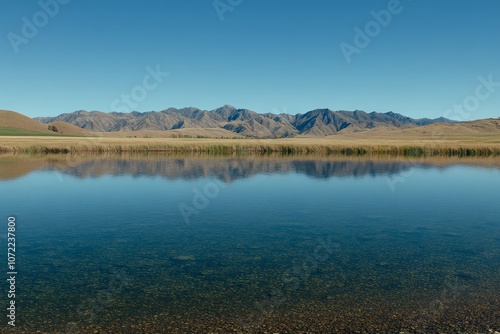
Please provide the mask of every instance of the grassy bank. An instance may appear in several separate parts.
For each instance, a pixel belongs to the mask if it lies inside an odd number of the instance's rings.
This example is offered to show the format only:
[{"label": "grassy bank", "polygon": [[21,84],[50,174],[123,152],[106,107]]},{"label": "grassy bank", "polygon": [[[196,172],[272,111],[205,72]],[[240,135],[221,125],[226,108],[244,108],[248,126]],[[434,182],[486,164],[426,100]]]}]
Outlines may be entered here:
[{"label": "grassy bank", "polygon": [[51,133],[46,133],[34,131],[20,129],[16,128],[4,127],[0,127],[0,136],[17,137],[29,136],[38,137],[80,137],[80,136],[68,134],[58,133],[53,132]]},{"label": "grassy bank", "polygon": [[49,154],[102,153],[127,153],[150,152],[179,153],[204,153],[214,155],[253,154],[306,155],[330,155],[363,156],[383,155],[415,157],[438,156],[456,156],[460,157],[475,156],[500,156],[500,141],[481,142],[464,140],[456,141],[442,141],[379,139],[314,138],[268,139],[259,140],[255,139],[189,139],[167,138],[105,138],[89,137],[85,138],[77,137],[27,137],[0,137],[0,152],[8,153]]}]

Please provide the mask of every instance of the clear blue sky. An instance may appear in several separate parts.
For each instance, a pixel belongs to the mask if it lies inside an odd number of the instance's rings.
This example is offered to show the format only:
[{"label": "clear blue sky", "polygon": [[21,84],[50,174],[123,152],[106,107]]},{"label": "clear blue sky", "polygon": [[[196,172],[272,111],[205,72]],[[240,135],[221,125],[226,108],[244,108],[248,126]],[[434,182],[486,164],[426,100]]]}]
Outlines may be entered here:
[{"label": "clear blue sky", "polygon": [[[131,101],[137,104],[132,110],[146,111],[189,106],[211,109],[227,104],[262,112],[287,112],[293,114],[319,108],[388,112],[392,111],[415,117],[441,117],[455,104],[469,103],[469,110],[463,118],[500,117],[500,86],[479,89],[481,99],[475,98],[480,75],[500,83],[500,0],[469,1],[459,0],[403,0],[388,24],[372,31],[369,45],[359,48],[348,64],[340,46],[343,42],[355,46],[355,26],[363,30],[374,18],[370,11],[388,10],[390,1],[330,0],[287,1],[273,0],[218,0],[220,4],[230,4],[232,11],[217,13],[213,0],[173,0],[117,1],[75,0],[61,5],[53,17],[43,13],[39,1],[0,0],[0,62],[1,66],[0,109],[14,110],[30,116],[52,116],[81,109],[107,111],[123,108],[122,94],[147,92],[147,96]],[[147,81],[148,91],[143,84],[148,68],[157,67],[170,74],[157,86],[153,80]],[[36,34],[25,27],[26,21],[40,25]],[[457,118],[456,112],[447,116]],[[57,0],[41,0],[49,3]]]}]

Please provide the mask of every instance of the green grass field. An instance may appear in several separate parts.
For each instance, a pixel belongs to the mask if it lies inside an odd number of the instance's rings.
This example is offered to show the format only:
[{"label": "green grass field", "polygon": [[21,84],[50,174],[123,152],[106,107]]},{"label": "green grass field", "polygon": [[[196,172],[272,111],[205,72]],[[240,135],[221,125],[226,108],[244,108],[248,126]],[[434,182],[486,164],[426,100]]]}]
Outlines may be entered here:
[{"label": "green grass field", "polygon": [[60,137],[77,137],[79,136],[71,135],[67,135],[56,133],[47,133],[32,131],[6,127],[0,127],[0,136],[46,136],[55,137],[53,136]]},{"label": "green grass field", "polygon": [[57,134],[52,134],[39,132],[24,130],[14,128],[2,127],[4,128],[0,128],[0,136],[53,136],[57,136]]}]

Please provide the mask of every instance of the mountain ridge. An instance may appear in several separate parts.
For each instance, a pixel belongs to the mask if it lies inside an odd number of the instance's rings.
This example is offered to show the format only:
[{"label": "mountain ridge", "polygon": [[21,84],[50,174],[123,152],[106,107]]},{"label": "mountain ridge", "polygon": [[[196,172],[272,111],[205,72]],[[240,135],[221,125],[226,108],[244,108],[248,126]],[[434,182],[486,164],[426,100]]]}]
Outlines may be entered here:
[{"label": "mountain ridge", "polygon": [[299,135],[312,136],[326,136],[350,132],[358,132],[380,127],[400,128],[417,127],[437,123],[454,123],[456,122],[445,118],[430,119],[426,118],[415,119],[391,111],[384,113],[372,112],[368,113],[361,110],[348,111],[344,110],[336,111],[326,108],[316,109],[303,113],[299,113],[294,115],[282,113],[278,114],[270,113],[261,114],[251,110],[226,105],[212,110],[204,110],[193,107],[188,107],[179,109],[171,107],[160,111],[151,111],[143,112],[133,111],[129,113],[92,111],[81,110],[52,117],[38,117],[34,119],[46,123],[52,123],[58,121],[67,122],[87,131],[98,132],[137,131],[147,130],[156,131],[163,131],[190,128],[217,129],[224,129],[239,135],[251,138],[278,138],[291,137]]}]

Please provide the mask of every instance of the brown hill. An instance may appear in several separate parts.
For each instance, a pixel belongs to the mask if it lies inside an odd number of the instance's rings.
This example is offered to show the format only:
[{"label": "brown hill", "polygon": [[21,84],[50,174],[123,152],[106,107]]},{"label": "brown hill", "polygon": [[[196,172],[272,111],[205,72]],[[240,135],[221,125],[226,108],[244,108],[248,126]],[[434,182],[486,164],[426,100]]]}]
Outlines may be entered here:
[{"label": "brown hill", "polygon": [[500,118],[495,119],[485,119],[465,122],[461,122],[452,124],[438,123],[418,127],[406,128],[377,128],[367,132],[356,134],[359,136],[373,137],[386,136],[392,136],[399,135],[408,137],[431,138],[447,137],[474,136],[500,134]]},{"label": "brown hill", "polygon": [[88,132],[72,124],[66,122],[58,121],[46,124],[34,119],[28,117],[16,112],[5,110],[0,110],[0,128],[9,128],[45,134],[88,136]]},{"label": "brown hill", "polygon": [[57,133],[64,135],[69,135],[88,136],[89,134],[90,133],[72,124],[65,122],[59,121],[58,121],[48,124],[48,125],[53,127],[51,128],[57,130]]},{"label": "brown hill", "polygon": [[462,122],[454,124],[433,124],[417,128],[406,129],[401,132],[419,134],[429,134],[446,135],[469,134],[486,133],[500,133],[500,118],[495,119],[485,119],[466,122]]},{"label": "brown hill", "polygon": [[365,145],[381,145],[385,144],[398,145],[402,144],[407,145],[442,145],[459,144],[498,145],[500,142],[500,118],[496,119],[487,119],[451,124],[433,124],[417,127],[405,128],[383,127],[374,128],[363,132],[347,133],[343,132],[326,138],[334,139],[338,142],[347,143],[355,143]]},{"label": "brown hill", "polygon": [[27,131],[31,131],[45,133],[50,133],[52,132],[48,129],[48,125],[36,120],[30,118],[19,113],[11,111],[4,110],[0,110],[0,128],[13,128]]}]

